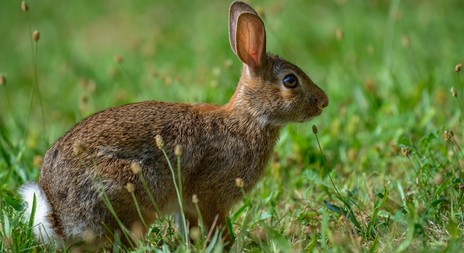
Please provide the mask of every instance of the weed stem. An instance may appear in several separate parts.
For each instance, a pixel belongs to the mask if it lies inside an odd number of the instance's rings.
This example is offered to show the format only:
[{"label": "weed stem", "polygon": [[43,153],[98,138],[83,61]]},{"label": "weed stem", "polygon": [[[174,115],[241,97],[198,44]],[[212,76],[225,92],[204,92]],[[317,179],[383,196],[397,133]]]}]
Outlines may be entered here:
[{"label": "weed stem", "polygon": [[[183,230],[184,234],[183,236],[185,241],[185,243],[187,250],[189,245],[188,234],[188,230],[186,222],[185,213],[184,213],[182,197],[179,186],[178,185],[176,181],[174,170],[171,163],[169,158],[164,148],[160,147],[162,148],[160,148],[167,162],[170,169],[173,181],[173,182],[176,192],[179,204],[179,210],[181,218],[181,223],[183,223],[179,225],[184,227],[180,230]],[[179,180],[181,180],[180,177]]]}]

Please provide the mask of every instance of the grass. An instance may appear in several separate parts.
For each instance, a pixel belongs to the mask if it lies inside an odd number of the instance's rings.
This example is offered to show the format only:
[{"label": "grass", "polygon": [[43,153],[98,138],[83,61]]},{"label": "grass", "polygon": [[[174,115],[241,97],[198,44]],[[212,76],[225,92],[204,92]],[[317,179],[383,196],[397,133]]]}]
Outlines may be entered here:
[{"label": "grass", "polygon": [[[331,103],[322,115],[310,123],[290,125],[284,129],[264,178],[228,215],[236,238],[233,250],[248,252],[457,252],[463,247],[464,197],[463,113],[464,79],[462,72],[455,72],[455,66],[464,60],[462,53],[464,38],[461,21],[464,5],[461,1],[374,0],[370,1],[255,1],[250,3],[265,15],[269,51],[279,54],[304,69],[328,94]],[[228,1],[115,1],[83,1],[69,2],[31,2],[28,13],[21,12],[21,1],[3,1],[4,15],[0,15],[0,73],[3,77],[0,88],[0,252],[53,251],[52,246],[42,245],[31,236],[27,221],[21,219],[22,209],[17,190],[24,182],[38,179],[41,158],[51,144],[79,120],[102,109],[131,102],[149,100],[225,103],[232,94],[239,76],[240,64],[229,48],[227,34]],[[150,229],[148,238],[136,251],[182,251],[186,248],[170,216],[156,222]],[[190,248],[195,252],[222,251],[217,234],[211,233],[207,245],[203,237]],[[34,30],[41,32],[37,43],[31,37]],[[317,139],[311,128],[317,124]],[[457,98],[449,91],[454,86]],[[112,250],[121,250],[117,244]]]}]

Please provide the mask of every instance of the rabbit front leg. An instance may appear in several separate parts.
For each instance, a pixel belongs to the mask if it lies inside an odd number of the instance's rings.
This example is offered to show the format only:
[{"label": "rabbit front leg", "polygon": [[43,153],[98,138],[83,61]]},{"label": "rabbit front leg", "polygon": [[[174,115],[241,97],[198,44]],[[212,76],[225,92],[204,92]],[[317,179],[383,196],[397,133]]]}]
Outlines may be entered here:
[{"label": "rabbit front leg", "polygon": [[[196,236],[191,235],[192,230],[190,229],[200,226],[200,221],[203,226],[203,236],[213,236],[217,228],[222,234],[222,241],[228,245],[225,247],[229,247],[233,242],[227,227],[227,215],[229,211],[213,208],[204,208],[200,207],[199,209],[201,217],[199,217],[197,209],[192,208],[188,208],[184,212],[190,239],[191,243],[194,244],[197,239]],[[179,228],[179,232],[183,238],[185,235],[185,231],[182,219],[182,217],[179,212],[175,214],[177,224]]]},{"label": "rabbit front leg", "polygon": [[213,234],[217,228],[222,234],[222,241],[230,247],[233,242],[232,238],[227,227],[227,216],[229,212],[229,209],[211,208],[212,207],[205,209],[204,207],[201,212],[204,226],[206,231],[208,231],[208,234]]}]

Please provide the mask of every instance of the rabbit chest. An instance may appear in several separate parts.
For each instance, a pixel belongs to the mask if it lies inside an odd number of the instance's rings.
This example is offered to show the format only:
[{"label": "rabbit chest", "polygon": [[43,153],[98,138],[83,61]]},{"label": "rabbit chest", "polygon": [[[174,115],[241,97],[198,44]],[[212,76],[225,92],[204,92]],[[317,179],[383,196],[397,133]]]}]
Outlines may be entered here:
[{"label": "rabbit chest", "polygon": [[206,195],[214,192],[216,196],[227,196],[233,199],[237,199],[241,197],[241,192],[239,188],[236,184],[236,179],[243,179],[243,186],[246,191],[250,190],[261,177],[269,159],[272,154],[274,146],[279,134],[279,128],[275,127],[263,127],[250,121],[243,121],[243,119],[220,111],[207,113],[211,116],[204,117],[200,117],[202,121],[197,131],[200,137],[193,143],[188,144],[184,150],[182,161],[184,165],[182,169],[185,173],[183,180],[186,186],[187,196],[194,194],[199,195]]}]

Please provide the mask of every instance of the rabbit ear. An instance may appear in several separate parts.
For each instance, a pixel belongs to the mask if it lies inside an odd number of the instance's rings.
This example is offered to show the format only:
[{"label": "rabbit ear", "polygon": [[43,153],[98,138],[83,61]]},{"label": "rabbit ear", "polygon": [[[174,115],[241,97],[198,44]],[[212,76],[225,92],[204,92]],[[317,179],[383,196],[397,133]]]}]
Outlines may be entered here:
[{"label": "rabbit ear", "polygon": [[263,22],[254,10],[246,4],[242,2],[235,2],[230,6],[229,28],[230,44],[232,49],[242,62],[253,68],[262,65],[262,57],[265,53],[265,28]]}]

